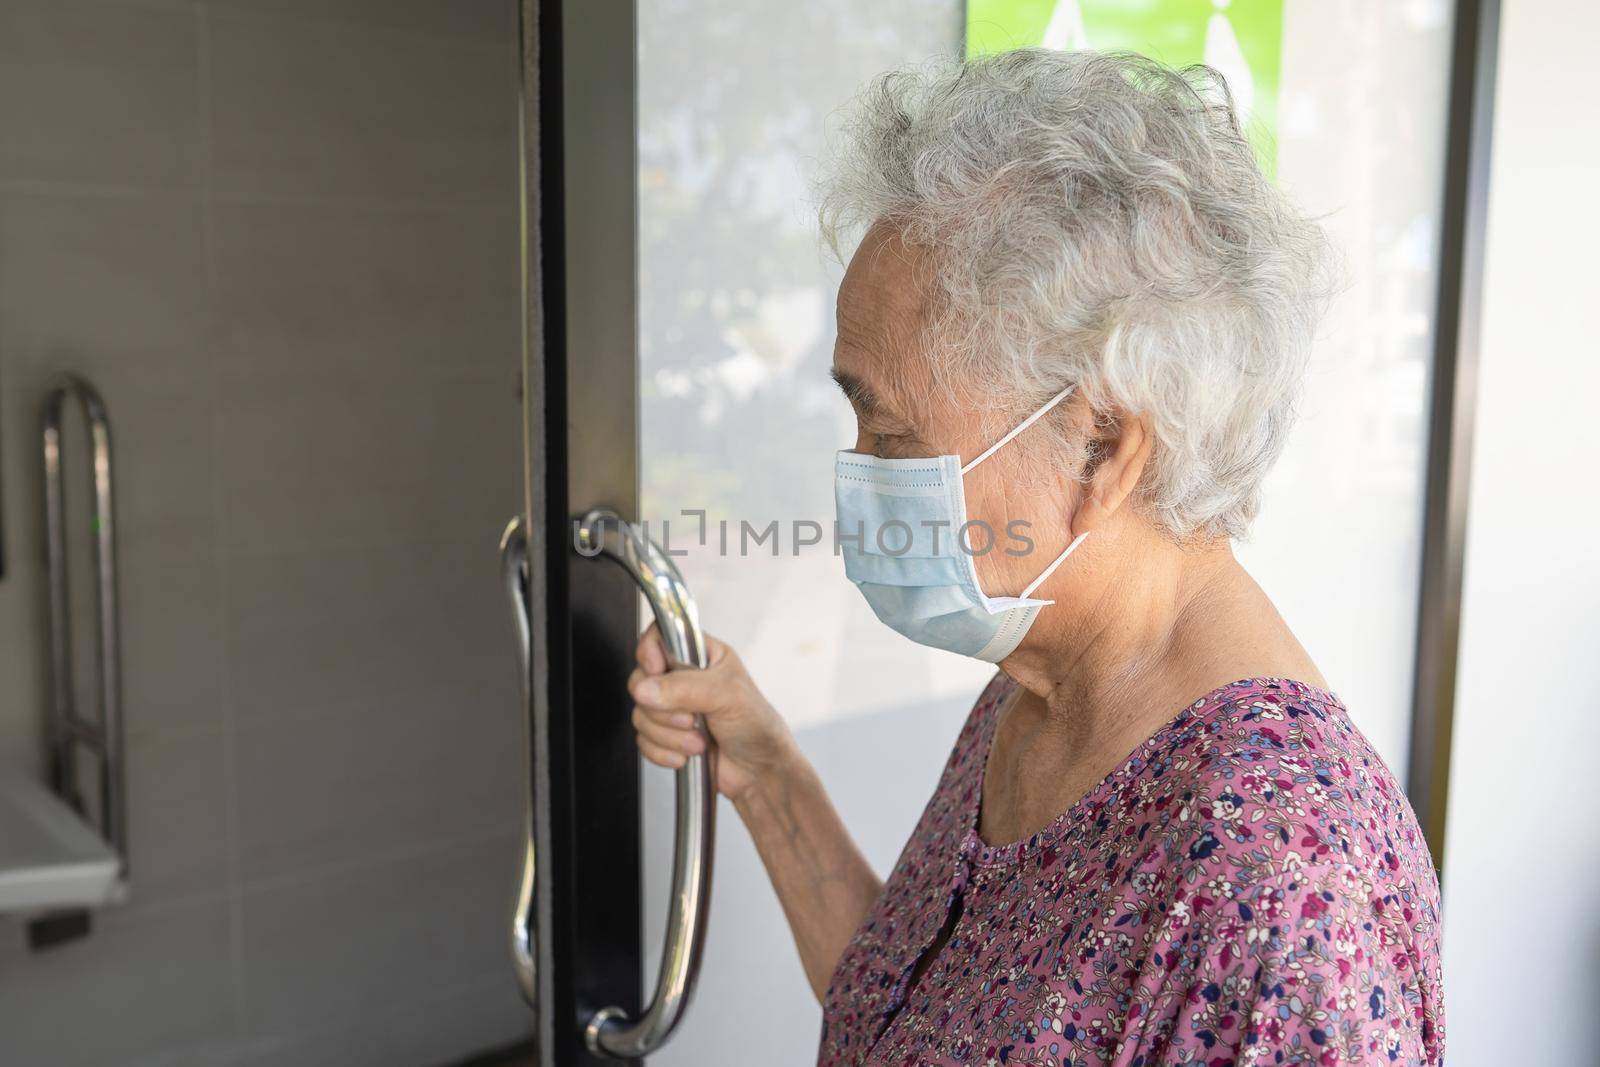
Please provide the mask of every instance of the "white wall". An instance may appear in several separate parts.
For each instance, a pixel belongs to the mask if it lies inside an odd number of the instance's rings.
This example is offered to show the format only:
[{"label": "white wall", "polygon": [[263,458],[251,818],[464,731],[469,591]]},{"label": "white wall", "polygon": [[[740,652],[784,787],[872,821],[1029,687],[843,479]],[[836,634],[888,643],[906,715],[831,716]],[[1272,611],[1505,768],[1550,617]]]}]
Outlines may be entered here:
[{"label": "white wall", "polygon": [[1589,100],[1600,7],[1574,0],[1522,0],[1503,9],[1488,234],[1484,334],[1467,551],[1463,631],[1444,887],[1448,1049],[1454,1066],[1600,1063],[1591,1021],[1600,999],[1600,913],[1595,906],[1600,870],[1600,828],[1594,815],[1600,737],[1600,699],[1593,668],[1600,623],[1600,512],[1592,406],[1600,395],[1593,257],[1600,244],[1592,191],[1600,181],[1599,127]]}]

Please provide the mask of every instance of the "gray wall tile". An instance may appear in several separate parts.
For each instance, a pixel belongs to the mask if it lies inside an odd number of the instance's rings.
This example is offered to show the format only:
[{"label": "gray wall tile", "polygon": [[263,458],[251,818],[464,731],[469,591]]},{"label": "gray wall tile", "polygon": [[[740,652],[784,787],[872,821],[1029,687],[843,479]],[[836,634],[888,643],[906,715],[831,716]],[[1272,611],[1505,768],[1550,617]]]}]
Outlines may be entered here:
[{"label": "gray wall tile", "polygon": [[134,879],[128,907],[133,912],[159,911],[192,897],[223,894],[231,888],[228,735],[223,729],[208,729],[131,737],[128,742],[127,762],[130,802],[130,856]]},{"label": "gray wall tile", "polygon": [[[215,457],[218,428],[210,370],[204,361],[196,358],[186,372],[158,378],[151,367],[147,378],[126,363],[103,366],[89,374],[104,399],[111,422],[118,548],[126,555],[154,551],[168,559],[181,553],[193,559],[197,569],[209,566],[216,536]],[[76,462],[69,455],[63,469],[81,474],[87,485],[88,439],[86,433],[66,445],[76,449]]]},{"label": "gray wall tile", "polygon": [[170,545],[147,543],[119,550],[125,726],[129,739],[199,728],[222,729],[228,725],[223,610],[215,545],[177,536]]},{"label": "gray wall tile", "polygon": [[517,77],[515,40],[489,47],[438,35],[391,32],[366,21],[309,23],[279,16],[258,2],[241,14],[221,6],[212,10],[209,38],[216,113],[228,117],[214,129],[214,182],[219,193],[270,197],[340,197],[382,202],[477,203],[506,204],[514,176],[516,133],[514,112],[484,102],[514,96]]},{"label": "gray wall tile", "polygon": [[209,379],[205,341],[207,296],[202,207],[195,195],[83,195],[66,188],[7,188],[0,184],[0,360],[7,387],[40,387],[63,369],[76,369],[94,377],[103,390],[137,385],[175,388]]},{"label": "gray wall tile", "polygon": [[223,376],[221,397],[222,520],[231,552],[258,552],[335,541],[370,541],[377,531],[404,531],[415,538],[477,530],[491,541],[519,498],[515,465],[485,461],[520,448],[520,407],[516,397],[518,300],[514,219],[503,212],[387,213],[301,205],[237,204],[217,208],[217,355]]},{"label": "gray wall tile", "polygon": [[246,885],[340,865],[354,856],[381,855],[421,845],[446,843],[497,829],[515,833],[521,824],[521,736],[511,659],[507,658],[486,679],[450,679],[383,701],[364,700],[340,705],[284,707],[280,716],[243,723],[238,734],[239,827],[242,873]]},{"label": "gray wall tile", "polygon": [[[515,0],[340,0],[336,4],[324,0],[272,0],[271,13],[296,18],[412,32],[427,40],[436,41],[442,38],[456,38],[509,48],[514,47],[517,29]],[[210,9],[219,12],[262,13],[264,6],[260,0],[210,0]]]},{"label": "gray wall tile", "polygon": [[390,1067],[397,1063],[445,1064],[458,1061],[461,1048],[500,1048],[529,1040],[533,1016],[510,983],[494,979],[464,988],[429,996],[426,1000],[393,1004],[373,1016],[372,1031],[357,1033],[344,1027],[322,1032],[302,1032],[248,1058],[249,1067]]},{"label": "gray wall tile", "polygon": [[[92,937],[12,962],[0,971],[0,1046],[7,1064],[57,1067],[110,1067],[153,1053],[212,1043],[237,1030],[234,999],[230,901],[213,898],[157,914],[108,911],[98,916]],[[16,925],[10,918],[0,920],[0,928]]]},{"label": "gray wall tile", "polygon": [[485,546],[490,557],[500,529],[519,503],[514,466],[502,460],[516,454],[520,439],[514,403],[498,381],[428,383],[417,379],[388,377],[361,382],[348,378],[331,382],[273,382],[225,396],[220,403],[228,426],[219,447],[222,476],[220,514],[227,552],[232,556],[366,545],[385,540],[471,539]]},{"label": "gray wall tile", "polygon": [[[0,720],[0,765],[37,774],[44,773],[43,733],[46,702],[46,657],[44,639],[46,583],[40,563],[38,446],[35,438],[43,390],[11,385],[4,366],[0,363],[0,483],[8,572],[0,587]],[[0,243],[0,261],[4,260],[4,245]]]},{"label": "gray wall tile", "polygon": [[370,544],[359,541],[302,552],[240,557],[229,563],[230,601],[226,655],[232,665],[232,700],[240,726],[268,723],[319,708],[364,703],[379,707],[405,701],[411,693],[465,685],[475,689],[487,680],[504,679],[506,697],[514,703],[515,669],[508,666],[515,651],[500,592],[494,540],[455,542],[404,541],[375,537]]},{"label": "gray wall tile", "polygon": [[[232,386],[252,388],[263,378],[304,379],[357,375],[365,383],[385,376],[407,381],[492,371],[509,392],[520,356],[517,219],[508,189],[496,210],[394,211],[300,204],[222,203],[215,214],[218,358]],[[509,150],[502,166],[515,168]]]},{"label": "gray wall tile", "polygon": [[450,989],[475,983],[506,969],[505,923],[516,859],[516,835],[498,834],[474,844],[359,867],[244,894],[242,947],[247,978],[248,1032],[255,1039],[327,1030],[338,1019],[364,1019],[396,1004],[418,1001],[428,989]]},{"label": "gray wall tile", "polygon": [[10,0],[0,7],[0,130],[0,180],[79,183],[92,186],[193,187],[198,181],[200,150],[197,101],[198,47],[192,12],[64,0]]}]

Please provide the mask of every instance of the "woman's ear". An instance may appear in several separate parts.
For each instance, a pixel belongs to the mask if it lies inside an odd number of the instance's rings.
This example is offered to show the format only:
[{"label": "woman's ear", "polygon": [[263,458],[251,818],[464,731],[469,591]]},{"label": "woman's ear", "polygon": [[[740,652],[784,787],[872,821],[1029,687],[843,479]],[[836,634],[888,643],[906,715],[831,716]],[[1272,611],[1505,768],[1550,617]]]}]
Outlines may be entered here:
[{"label": "woman's ear", "polygon": [[1072,534],[1077,535],[1102,526],[1124,504],[1140,480],[1152,450],[1154,438],[1146,419],[1119,411],[1114,419],[1093,429],[1089,441],[1090,455],[1081,485],[1084,497],[1072,520]]}]

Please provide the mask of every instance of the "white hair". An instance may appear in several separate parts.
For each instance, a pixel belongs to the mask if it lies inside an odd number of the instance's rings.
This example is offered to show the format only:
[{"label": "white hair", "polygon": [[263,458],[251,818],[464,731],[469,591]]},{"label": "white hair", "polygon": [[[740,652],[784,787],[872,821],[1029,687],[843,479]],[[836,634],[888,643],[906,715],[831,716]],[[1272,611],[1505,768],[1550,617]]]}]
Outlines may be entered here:
[{"label": "white hair", "polygon": [[[1312,335],[1340,276],[1336,254],[1317,223],[1299,213],[1262,173],[1236,115],[1222,75],[1203,64],[1176,70],[1132,52],[1100,53],[1028,48],[966,60],[946,55],[878,75],[854,99],[839,144],[818,182],[822,236],[842,262],[841,239],[887,221],[910,246],[926,250],[933,317],[927,344],[935,381],[977,394],[1008,417],[1027,411],[1067,385],[1077,385],[1100,422],[1115,409],[1147,417],[1156,441],[1135,498],[1175,538],[1243,537],[1259,506],[1262,479],[1283,449],[1297,406]],[[1095,446],[1057,438],[1075,475],[1082,474]]]}]

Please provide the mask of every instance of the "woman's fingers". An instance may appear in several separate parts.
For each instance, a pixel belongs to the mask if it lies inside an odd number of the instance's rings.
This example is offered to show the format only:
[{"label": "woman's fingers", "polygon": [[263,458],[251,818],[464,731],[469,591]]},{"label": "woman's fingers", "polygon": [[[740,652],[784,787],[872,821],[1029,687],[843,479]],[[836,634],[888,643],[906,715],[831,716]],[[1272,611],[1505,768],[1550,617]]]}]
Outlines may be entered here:
[{"label": "woman's fingers", "polygon": [[651,675],[642,666],[630,675],[628,687],[635,703],[653,711],[711,714],[729,710],[733,693],[726,679],[713,669],[702,670],[686,669]]},{"label": "woman's fingers", "polygon": [[636,661],[646,674],[654,675],[665,674],[668,666],[665,651],[657,625],[653,621],[642,634],[636,647]]},{"label": "woman's fingers", "polygon": [[649,706],[639,705],[635,707],[635,713],[649,716],[659,725],[665,728],[690,729],[696,726],[696,715],[691,712],[662,709]]},{"label": "woman's fingers", "polygon": [[688,755],[699,754],[705,750],[705,738],[691,726],[686,727],[675,725],[676,716],[660,717],[654,716],[640,708],[635,708],[632,718],[633,726],[640,737],[661,749]]},{"label": "woman's fingers", "polygon": [[670,769],[676,769],[681,767],[687,762],[687,756],[683,753],[670,750],[657,745],[641,734],[637,734],[636,738],[637,746],[641,754],[649,761],[659,766]]}]

